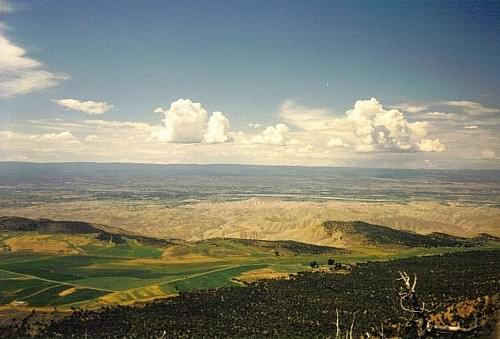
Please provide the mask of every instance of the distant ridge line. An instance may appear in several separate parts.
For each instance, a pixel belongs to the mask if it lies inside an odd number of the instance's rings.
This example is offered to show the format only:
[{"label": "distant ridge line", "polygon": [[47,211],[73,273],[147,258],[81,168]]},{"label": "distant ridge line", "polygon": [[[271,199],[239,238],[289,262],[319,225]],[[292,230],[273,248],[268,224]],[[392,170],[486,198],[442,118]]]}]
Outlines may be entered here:
[{"label": "distant ridge line", "polygon": [[500,173],[500,169],[461,168],[424,168],[420,167],[408,168],[386,167],[368,167],[344,166],[322,165],[284,165],[262,164],[250,164],[228,163],[166,163],[144,162],[136,162],[94,161],[63,161],[59,162],[49,161],[0,161],[0,164],[17,164],[40,165],[81,165],[85,164],[90,165],[114,165],[161,166],[180,167],[184,166],[199,167],[253,167],[262,168],[266,167],[279,168],[287,168],[291,169],[295,168],[314,169],[314,168],[321,169],[369,170],[407,171],[443,172],[459,172],[466,171],[489,172],[495,172]]}]

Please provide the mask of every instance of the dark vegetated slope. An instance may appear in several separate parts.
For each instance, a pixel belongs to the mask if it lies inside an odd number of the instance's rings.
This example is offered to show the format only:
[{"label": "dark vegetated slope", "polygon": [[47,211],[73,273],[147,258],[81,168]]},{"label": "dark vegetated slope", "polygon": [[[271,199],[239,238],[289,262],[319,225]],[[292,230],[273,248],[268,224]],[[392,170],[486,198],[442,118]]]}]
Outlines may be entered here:
[{"label": "dark vegetated slope", "polygon": [[104,241],[111,241],[117,244],[122,244],[126,242],[124,237],[136,240],[144,244],[154,246],[167,246],[173,244],[173,241],[165,239],[154,238],[140,235],[117,228],[104,225],[77,221],[58,221],[46,219],[33,219],[11,216],[0,216],[0,231],[25,232],[35,232],[47,234],[98,234],[96,239]]},{"label": "dark vegetated slope", "polygon": [[466,238],[464,237],[454,236],[446,233],[438,232],[433,232],[426,235],[426,236],[433,239],[440,239],[445,240],[458,242],[462,242],[473,241],[473,239]]},{"label": "dark vegetated slope", "polygon": [[349,252],[345,249],[327,246],[316,245],[290,240],[277,240],[273,241],[248,239],[230,238],[215,238],[213,239],[207,240],[198,243],[209,243],[215,241],[223,241],[232,242],[259,249],[266,252],[274,251],[278,254],[344,254]]},{"label": "dark vegetated slope", "polygon": [[[382,323],[387,337],[397,331],[390,325],[400,322],[400,317],[408,316],[400,309],[398,293],[400,285],[398,270],[418,275],[417,294],[429,309],[443,310],[450,304],[487,295],[498,295],[500,291],[500,251],[475,251],[471,252],[380,262],[371,262],[355,266],[350,274],[303,273],[289,280],[273,280],[257,282],[246,288],[230,288],[182,293],[179,297],[158,301],[135,307],[120,306],[99,311],[78,311],[66,319],[51,324],[41,333],[41,337],[65,337],[116,338],[160,337],[165,330],[167,337],[335,337],[336,308],[340,311],[340,326],[344,330],[350,326],[354,313],[356,313],[353,334],[357,338],[367,331],[376,334]],[[458,334],[452,338],[469,337],[484,338],[491,336],[492,328],[491,323],[487,326],[468,334]],[[488,312],[494,312],[498,305],[493,305]]]},{"label": "dark vegetated slope", "polygon": [[329,235],[333,235],[335,232],[339,232],[344,236],[354,239],[362,244],[369,245],[397,245],[413,247],[445,247],[468,246],[473,246],[472,241],[469,239],[451,236],[443,233],[434,233],[427,235],[423,235],[406,231],[398,230],[385,226],[372,224],[360,221],[324,221],[323,226]]},{"label": "dark vegetated slope", "polygon": [[481,233],[472,239],[477,242],[493,242],[497,243],[500,242],[500,237],[498,237],[485,233]]},{"label": "dark vegetated slope", "polygon": [[2,216],[0,219],[0,231],[16,231],[20,232],[25,231],[34,231],[42,233],[54,233],[77,234],[98,233],[102,231],[101,229],[89,223],[73,221],[56,221],[45,219],[40,219],[36,220],[19,217],[12,217]]}]

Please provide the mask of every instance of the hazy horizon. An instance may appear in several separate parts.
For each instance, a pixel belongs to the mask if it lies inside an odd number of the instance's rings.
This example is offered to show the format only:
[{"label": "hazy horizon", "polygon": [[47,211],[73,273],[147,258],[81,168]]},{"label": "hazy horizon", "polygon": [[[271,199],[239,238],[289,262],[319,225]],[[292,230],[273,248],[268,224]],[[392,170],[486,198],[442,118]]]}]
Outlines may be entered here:
[{"label": "hazy horizon", "polygon": [[286,199],[313,200],[329,199],[361,201],[388,201],[405,202],[417,200],[428,200],[446,203],[450,201],[477,204],[499,204],[500,170],[448,170],[327,167],[236,165],[226,164],[200,165],[176,164],[93,163],[30,163],[0,162],[0,183],[4,198],[0,204],[22,204],[36,197],[45,197],[51,201],[102,199],[134,199],[152,201],[181,201],[185,199],[218,200],[245,199],[253,197],[274,197]]},{"label": "hazy horizon", "polygon": [[353,166],[319,165],[303,165],[299,164],[295,165],[267,164],[235,163],[213,162],[215,163],[173,163],[151,162],[132,162],[110,161],[30,161],[8,160],[0,160],[0,163],[37,164],[77,164],[128,165],[144,165],[167,166],[231,166],[254,167],[265,167],[302,168],[300,167],[309,168],[354,169],[367,170],[371,169],[380,170],[411,171],[417,170],[428,171],[475,171],[498,172],[500,175],[500,168],[495,166],[490,168],[466,168],[445,168],[447,167],[439,168],[411,167],[410,168],[398,167],[374,167]]}]

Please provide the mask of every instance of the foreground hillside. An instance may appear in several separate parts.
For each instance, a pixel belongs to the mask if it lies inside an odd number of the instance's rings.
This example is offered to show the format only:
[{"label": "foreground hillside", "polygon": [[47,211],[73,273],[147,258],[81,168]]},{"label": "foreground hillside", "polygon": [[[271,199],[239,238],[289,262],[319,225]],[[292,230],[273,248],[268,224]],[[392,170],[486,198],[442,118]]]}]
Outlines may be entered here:
[{"label": "foreground hillside", "polygon": [[[428,320],[432,326],[459,326],[473,329],[467,333],[455,333],[453,338],[491,338],[494,334],[495,321],[494,316],[500,305],[500,251],[479,251],[436,256],[359,264],[347,275],[339,274],[305,273],[288,280],[274,280],[257,282],[246,288],[228,288],[189,292],[174,298],[131,307],[115,307],[97,311],[78,311],[67,318],[50,324],[42,329],[39,336],[43,338],[64,337],[112,338],[135,337],[247,337],[334,337],[336,332],[336,312],[338,309],[340,330],[343,335],[353,322],[353,337],[358,338],[367,332],[372,337],[380,337],[382,331],[386,337],[411,337],[411,328],[407,328],[401,317],[409,318],[411,314],[403,311],[400,306],[398,292],[402,283],[398,280],[400,271],[406,271],[411,275],[416,274],[418,278],[416,291],[420,300],[431,310]],[[29,329],[25,323],[20,322],[3,332],[13,335],[28,335]],[[477,327],[472,326],[475,319],[479,319]]]}]

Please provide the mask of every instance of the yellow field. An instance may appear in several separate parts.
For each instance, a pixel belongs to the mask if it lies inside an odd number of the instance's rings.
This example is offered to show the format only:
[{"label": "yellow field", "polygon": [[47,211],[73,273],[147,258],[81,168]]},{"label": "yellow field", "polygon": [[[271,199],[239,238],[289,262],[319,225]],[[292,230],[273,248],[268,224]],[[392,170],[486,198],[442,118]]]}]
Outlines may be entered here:
[{"label": "yellow field", "polygon": [[138,300],[142,300],[142,301],[154,298],[163,297],[167,295],[158,285],[152,285],[154,286],[149,286],[122,291],[109,294],[104,296],[100,298],[97,302],[103,304],[121,304],[129,302],[133,302]]},{"label": "yellow field", "polygon": [[245,272],[242,274],[234,278],[237,282],[250,283],[255,282],[259,280],[270,279],[287,279],[294,274],[289,273],[277,272],[270,268],[262,268],[264,269],[259,269]]},{"label": "yellow field", "polygon": [[63,291],[58,294],[59,296],[63,296],[63,297],[71,294],[75,292],[76,290],[76,288],[74,287],[70,288],[69,288]]},{"label": "yellow field", "polygon": [[16,252],[22,251],[26,251],[54,253],[78,253],[78,250],[71,246],[68,242],[64,241],[60,241],[55,239],[51,239],[51,235],[39,235],[35,236],[27,235],[21,235],[4,240],[4,243],[10,247],[11,251]]}]

